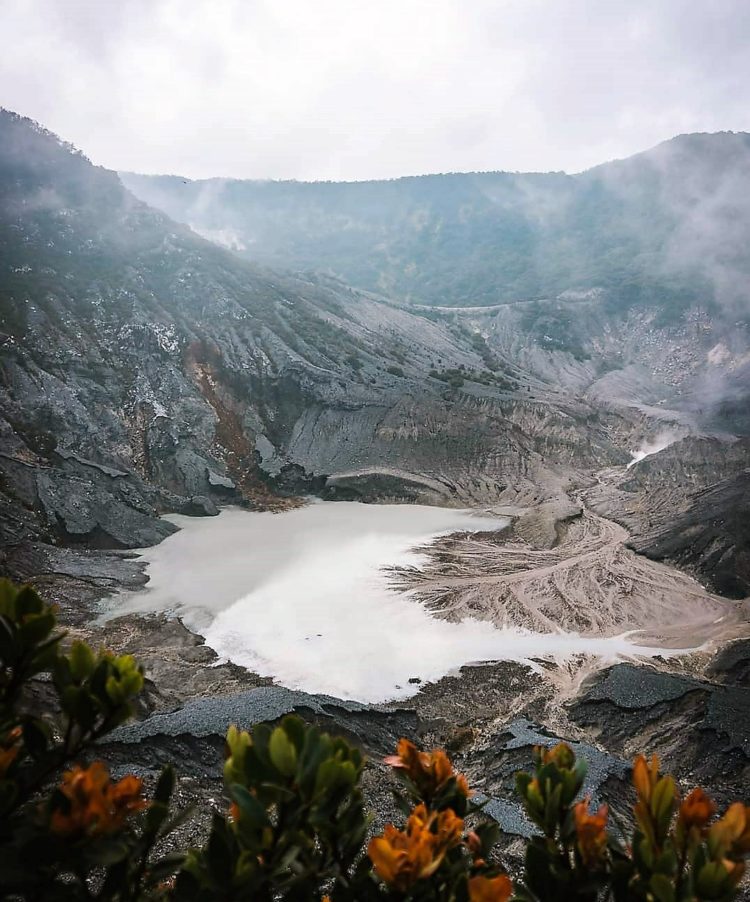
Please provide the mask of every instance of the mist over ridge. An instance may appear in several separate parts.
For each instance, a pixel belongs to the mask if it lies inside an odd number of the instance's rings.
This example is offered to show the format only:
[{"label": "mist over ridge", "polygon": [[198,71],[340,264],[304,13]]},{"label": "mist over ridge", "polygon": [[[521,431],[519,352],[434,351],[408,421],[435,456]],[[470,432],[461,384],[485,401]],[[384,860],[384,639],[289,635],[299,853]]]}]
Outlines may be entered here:
[{"label": "mist over ridge", "polygon": [[750,232],[750,135],[727,133],[682,135],[627,159],[610,162],[578,174],[485,172],[416,176],[386,181],[336,182],[286,182],[215,179],[192,181],[175,176],[143,176],[121,172],[124,183],[137,195],[207,237],[255,261],[268,265],[328,271],[359,287],[416,304],[463,306],[488,305],[523,299],[553,297],[564,292],[602,289],[616,308],[649,301],[678,311],[694,303],[713,304],[740,318],[747,314],[749,269],[745,249]]}]

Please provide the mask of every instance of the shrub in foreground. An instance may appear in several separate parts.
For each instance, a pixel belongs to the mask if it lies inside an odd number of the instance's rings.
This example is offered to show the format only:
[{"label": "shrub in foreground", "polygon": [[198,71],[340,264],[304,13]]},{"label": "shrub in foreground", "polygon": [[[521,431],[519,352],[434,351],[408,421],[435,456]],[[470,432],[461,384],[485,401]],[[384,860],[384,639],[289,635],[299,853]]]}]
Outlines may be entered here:
[{"label": "shrub in foreground", "polygon": [[523,874],[512,882],[495,850],[499,828],[483,816],[464,777],[456,773],[444,751],[423,752],[403,738],[388,763],[401,780],[396,799],[405,821],[367,839],[370,817],[365,810],[359,783],[364,763],[359,750],[290,716],[275,726],[259,724],[250,731],[228,730],[224,771],[228,810],[215,813],[205,846],[182,853],[163,854],[164,840],[188,814],[169,816],[174,774],[165,768],[148,798],[140,778],[126,773],[115,780],[104,762],[89,759],[95,743],[133,714],[132,703],[144,684],[141,669],[131,657],[93,651],[80,641],[63,650],[53,611],[31,588],[0,581],[0,898],[26,900],[270,900],[394,900],[476,902],[607,899],[658,902],[733,899],[750,853],[750,808],[736,802],[717,820],[715,805],[701,788],[680,799],[674,779],[660,773],[658,759],[637,758],[634,765],[634,831],[626,843],[610,826],[606,805],[594,811],[581,793],[587,767],[566,744],[534,749],[533,772],[517,774],[517,790],[527,815],[538,831],[526,844]]}]

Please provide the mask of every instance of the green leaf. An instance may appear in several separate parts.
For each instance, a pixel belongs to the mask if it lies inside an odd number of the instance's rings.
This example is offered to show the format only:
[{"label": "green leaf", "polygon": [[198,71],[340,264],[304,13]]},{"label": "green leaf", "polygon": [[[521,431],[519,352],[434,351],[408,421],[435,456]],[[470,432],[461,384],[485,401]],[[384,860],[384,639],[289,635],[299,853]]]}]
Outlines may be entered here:
[{"label": "green leaf", "polygon": [[526,798],[527,789],[533,778],[528,772],[517,772],[515,776],[516,790],[518,794],[522,799]]},{"label": "green leaf", "polygon": [[154,800],[165,805],[169,803],[175,784],[176,777],[174,769],[171,765],[167,765],[163,769],[160,774],[154,794]]},{"label": "green leaf", "polygon": [[293,715],[288,715],[282,720],[281,725],[288,737],[293,743],[298,754],[302,752],[305,743],[306,735],[308,729],[305,723],[299,716]]},{"label": "green leaf", "polygon": [[272,825],[267,812],[263,805],[245,787],[240,784],[234,783],[229,788],[229,792],[231,797],[237,804],[240,810],[240,818],[242,822],[253,828],[258,829]]},{"label": "green leaf", "polygon": [[127,858],[131,851],[127,843],[122,839],[116,837],[99,840],[86,851],[88,855],[97,865],[104,866],[111,866]]},{"label": "green leaf", "polygon": [[28,616],[41,614],[45,607],[43,602],[35,590],[30,585],[24,585],[18,592],[15,601],[16,617],[19,620]]},{"label": "green leaf", "polygon": [[7,666],[15,662],[20,650],[15,626],[7,616],[0,616],[0,665]]},{"label": "green leaf", "polygon": [[94,669],[96,661],[95,655],[89,646],[84,642],[77,640],[72,643],[69,655],[70,667],[71,675],[75,681],[80,682],[89,677]]},{"label": "green leaf", "polygon": [[665,776],[658,780],[654,789],[650,804],[651,811],[655,818],[659,820],[663,818],[665,812],[671,810],[675,797],[675,784],[672,776]]},{"label": "green leaf", "polygon": [[175,852],[166,855],[149,865],[149,876],[151,883],[158,883],[175,875],[184,864],[186,857],[185,853],[179,853]]},{"label": "green leaf", "polygon": [[0,578],[0,615],[7,617],[10,620],[15,620],[16,614],[16,607],[15,603],[18,594],[18,590],[15,584],[11,581],[5,578]]},{"label": "green leaf", "polygon": [[728,889],[728,873],[726,869],[720,861],[709,862],[701,868],[696,880],[697,896],[702,899],[718,899]]},{"label": "green leaf", "polygon": [[205,858],[211,878],[220,885],[230,886],[234,872],[235,862],[229,843],[226,824],[222,818],[215,815],[206,850]]},{"label": "green leaf", "polygon": [[295,746],[287,735],[283,727],[277,727],[272,732],[269,743],[269,755],[272,763],[282,775],[289,777],[294,775],[296,770],[298,756]]},{"label": "green leaf", "polygon": [[670,878],[663,874],[654,874],[650,880],[649,885],[655,897],[658,902],[675,902],[675,890]]},{"label": "green leaf", "polygon": [[47,638],[53,629],[55,624],[55,617],[50,611],[32,615],[19,627],[19,635],[22,641],[30,646],[35,645]]},{"label": "green leaf", "polygon": [[70,685],[62,692],[60,699],[63,710],[71,720],[78,724],[84,731],[88,731],[93,726],[97,713],[96,705],[86,689]]}]

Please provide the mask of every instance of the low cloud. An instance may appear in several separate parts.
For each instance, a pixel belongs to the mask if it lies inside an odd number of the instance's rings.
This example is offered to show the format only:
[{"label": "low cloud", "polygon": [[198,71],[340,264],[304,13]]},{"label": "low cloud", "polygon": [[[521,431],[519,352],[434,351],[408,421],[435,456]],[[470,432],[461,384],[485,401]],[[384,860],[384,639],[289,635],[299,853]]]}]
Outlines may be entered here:
[{"label": "low cloud", "polygon": [[742,0],[717,0],[709,5],[679,0],[632,0],[626,2],[515,0],[385,0],[368,4],[346,0],[210,0],[123,0],[118,4],[93,0],[5,0],[0,11],[4,50],[0,63],[0,104],[33,117],[82,148],[95,162],[115,169],[256,178],[356,179],[438,171],[487,169],[576,171],[612,157],[624,156],[683,131],[750,128],[745,89],[750,73],[750,6]]}]

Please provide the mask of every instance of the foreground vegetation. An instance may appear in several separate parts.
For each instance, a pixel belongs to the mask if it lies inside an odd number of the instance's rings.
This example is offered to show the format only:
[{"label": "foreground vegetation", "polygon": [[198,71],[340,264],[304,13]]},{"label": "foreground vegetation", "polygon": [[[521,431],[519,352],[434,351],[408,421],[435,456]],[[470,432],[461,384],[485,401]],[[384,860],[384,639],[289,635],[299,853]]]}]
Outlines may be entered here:
[{"label": "foreground vegetation", "polygon": [[165,768],[149,798],[140,778],[129,774],[115,780],[104,761],[91,760],[94,744],[133,714],[133,702],[143,687],[143,672],[132,657],[94,651],[79,641],[64,650],[53,610],[31,589],[0,580],[0,898],[26,900],[331,900],[455,900],[459,902],[503,902],[507,900],[722,900],[734,898],[750,851],[750,807],[736,802],[717,820],[715,803],[698,787],[681,799],[673,778],[660,773],[658,759],[637,758],[632,769],[635,794],[632,835],[626,844],[609,825],[606,805],[592,812],[588,798],[579,799],[587,767],[566,744],[534,750],[533,772],[517,774],[517,791],[537,832],[527,843],[523,875],[512,881],[495,852],[498,828],[483,817],[467,783],[442,751],[422,752],[404,738],[388,762],[401,780],[397,800],[406,822],[367,840],[369,822],[359,786],[364,760],[353,746],[289,716],[276,726],[261,724],[248,733],[232,726],[227,735],[224,775],[228,804],[225,813],[215,813],[206,845],[178,854],[164,852],[164,840],[190,812],[174,817],[169,813],[175,773]]}]

